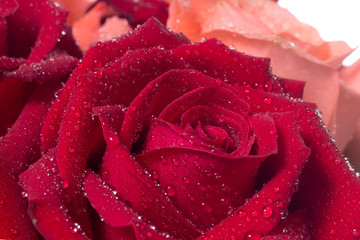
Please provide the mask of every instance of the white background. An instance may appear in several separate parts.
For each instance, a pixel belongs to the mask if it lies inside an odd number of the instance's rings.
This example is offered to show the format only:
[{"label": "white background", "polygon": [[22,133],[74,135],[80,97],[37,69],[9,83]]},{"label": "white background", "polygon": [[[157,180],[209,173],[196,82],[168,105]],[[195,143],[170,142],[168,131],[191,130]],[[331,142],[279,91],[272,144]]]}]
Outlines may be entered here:
[{"label": "white background", "polygon": [[322,38],[327,41],[340,40],[347,42],[350,47],[358,49],[350,55],[344,62],[344,65],[349,65],[360,58],[360,0],[278,0],[279,5],[287,9],[302,22],[312,25],[318,30]]}]

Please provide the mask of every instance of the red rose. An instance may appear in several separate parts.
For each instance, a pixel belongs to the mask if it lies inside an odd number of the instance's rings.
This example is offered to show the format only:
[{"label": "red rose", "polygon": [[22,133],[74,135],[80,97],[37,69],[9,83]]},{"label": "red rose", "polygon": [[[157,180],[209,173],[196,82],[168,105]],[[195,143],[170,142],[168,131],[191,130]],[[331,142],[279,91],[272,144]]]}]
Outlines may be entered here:
[{"label": "red rose", "polygon": [[61,88],[61,82],[67,79],[70,73],[77,65],[81,53],[72,38],[70,28],[65,25],[66,12],[49,1],[36,1],[9,0],[1,2],[0,11],[0,134],[0,173],[0,239],[33,239],[37,237],[37,232],[27,214],[27,199],[21,197],[22,190],[18,183],[18,175],[25,170],[33,163],[41,157],[40,150],[41,143],[40,139],[41,127],[55,94]]},{"label": "red rose", "polygon": [[274,77],[270,72],[269,59],[251,57],[232,50],[214,39],[194,44],[181,35],[171,32],[153,18],[130,33],[89,49],[80,65],[76,68],[47,114],[42,130],[42,157],[19,176],[29,202],[29,215],[41,235],[46,239],[283,239],[354,239],[360,236],[360,182],[328,135],[319,117],[315,105],[301,101],[303,83]]}]

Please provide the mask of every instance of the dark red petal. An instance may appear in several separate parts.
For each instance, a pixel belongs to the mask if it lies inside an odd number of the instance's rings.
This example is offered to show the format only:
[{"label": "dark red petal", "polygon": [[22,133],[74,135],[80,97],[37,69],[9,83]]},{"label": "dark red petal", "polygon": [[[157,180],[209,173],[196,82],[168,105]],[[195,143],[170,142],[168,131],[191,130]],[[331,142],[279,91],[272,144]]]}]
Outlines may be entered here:
[{"label": "dark red petal", "polygon": [[0,18],[0,72],[6,65],[4,66],[2,58],[5,57],[1,55],[3,55],[7,56],[8,54],[8,50],[7,33],[7,25],[6,20]]},{"label": "dark red petal", "polygon": [[17,9],[19,6],[18,2],[15,0],[4,0],[1,2],[0,13],[0,17],[3,18],[4,18],[9,15],[14,13]]},{"label": "dark red petal", "polygon": [[12,125],[19,115],[26,101],[31,93],[33,89],[33,85],[28,83],[23,83],[19,81],[10,78],[2,74],[0,76],[0,117],[1,115],[0,122],[0,136],[3,136],[8,131],[7,129]]},{"label": "dark red petal", "polygon": [[[147,135],[142,151],[144,153],[163,148],[171,148],[178,147],[196,149],[214,153],[222,155],[225,154],[221,149],[216,148],[197,136],[195,132],[191,132],[183,129],[175,125],[160,119],[156,119],[149,125],[151,125],[150,129]],[[213,152],[216,151],[216,153]]]},{"label": "dark red petal", "polygon": [[303,94],[303,91],[305,86],[305,82],[301,81],[286,79],[282,78],[278,78],[279,81],[285,93],[291,94],[290,95],[291,97],[298,98],[302,98]]},{"label": "dark red petal", "polygon": [[[86,218],[87,213],[83,206],[68,202],[66,198],[66,183],[62,181],[58,175],[55,156],[56,150],[53,149],[45,155],[30,168],[20,175],[21,184],[27,194],[29,203],[29,213],[33,220],[38,230],[45,239],[52,239],[56,240],[61,239],[89,239],[86,234],[90,235],[88,227],[86,223],[87,219]],[[67,205],[75,204],[72,207],[77,209],[73,212]]]},{"label": "dark red petal", "polygon": [[278,223],[281,219],[283,213],[286,211],[295,190],[296,182],[307,159],[309,154],[309,150],[305,145],[299,133],[296,117],[291,112],[278,115],[274,118],[279,138],[278,142],[279,146],[278,154],[271,159],[274,161],[279,161],[283,164],[279,170],[263,188],[241,207],[234,212],[231,216],[227,218],[200,237],[199,239],[208,239],[237,238],[242,239],[249,235],[256,235],[260,238],[263,235],[271,231]]},{"label": "dark red petal", "polygon": [[25,82],[44,83],[50,81],[54,81],[54,79],[60,79],[68,74],[76,67],[78,63],[78,59],[65,54],[60,55],[55,55],[48,58],[37,63],[31,63],[26,65],[24,64],[20,65],[18,69],[8,74],[11,78],[19,80]]},{"label": "dark red petal", "polygon": [[[36,0],[18,0],[19,7],[15,13],[7,17],[8,24],[9,28],[8,29],[10,48],[10,56],[21,57],[27,57],[27,64],[34,62],[38,62],[42,59],[54,48],[57,43],[57,40],[61,37],[61,33],[65,28],[67,13],[64,9],[56,6],[54,2],[50,1]],[[25,41],[29,44],[24,44],[28,49],[22,50],[22,41]],[[31,45],[32,49],[29,56],[23,55],[28,52]],[[23,38],[18,39],[22,35]]]},{"label": "dark red petal", "polygon": [[268,154],[268,153],[273,151],[278,148],[277,140],[277,133],[275,124],[273,118],[266,113],[264,114],[254,114],[251,118],[251,120],[253,128],[254,136],[256,137],[257,149],[257,154],[260,155]]},{"label": "dark red petal", "polygon": [[360,225],[360,182],[354,171],[350,169],[348,163],[329,137],[326,131],[314,105],[306,103],[288,100],[288,98],[242,88],[238,88],[241,96],[250,98],[252,103],[252,111],[269,112],[273,112],[296,111],[300,127],[300,132],[307,146],[311,147],[311,154],[309,161],[301,175],[301,184],[294,205],[298,208],[307,209],[309,215],[311,239],[321,239],[335,237],[340,237],[344,239],[355,239],[359,233]]},{"label": "dark red petal", "polygon": [[189,43],[188,39],[181,35],[171,32],[164,26],[155,19],[149,19],[145,24],[133,30],[132,32],[105,43],[100,43],[88,50],[81,63],[74,71],[67,83],[64,87],[57,101],[53,105],[50,110],[43,128],[42,134],[44,138],[44,142],[42,142],[42,150],[45,151],[56,146],[56,141],[62,117],[69,100],[71,90],[78,84],[86,84],[87,80],[84,76],[79,79],[80,75],[88,73],[102,67],[118,58],[121,58],[129,50],[133,50],[141,48],[148,48],[161,46],[166,49],[170,49],[185,43]]},{"label": "dark red petal", "polygon": [[280,222],[272,232],[268,235],[261,238],[263,240],[278,240],[301,239],[308,239],[309,237],[308,217],[307,217],[305,212],[303,211],[297,211],[289,214],[283,217],[286,218]]},{"label": "dark red petal", "polygon": [[168,17],[168,10],[169,4],[161,0],[106,0],[106,2],[113,6],[118,12],[128,18],[129,22],[131,23],[133,27],[143,23],[151,17],[156,17],[161,23],[165,25]]},{"label": "dark red petal", "polygon": [[117,240],[121,239],[126,240],[137,240],[132,226],[126,227],[113,227],[105,222],[106,221],[100,221],[102,220],[98,219],[97,220],[94,224],[93,222],[94,234],[94,238],[92,239],[111,240]]},{"label": "dark red petal", "polygon": [[17,177],[4,168],[0,168],[0,239],[28,240],[34,240],[38,239],[37,232],[27,214],[27,208],[28,204],[26,198],[22,197],[22,190],[18,183]]},{"label": "dark red petal", "polygon": [[[275,153],[277,149],[273,149],[262,156],[243,156],[239,157],[231,155],[222,155],[218,156],[212,153],[196,150],[189,146],[184,146],[184,148],[179,147],[173,148],[164,148],[136,156],[138,162],[142,165],[152,174],[154,179],[159,181],[160,185],[168,194],[178,209],[182,211],[184,215],[199,225],[202,229],[206,229],[216,223],[227,217],[228,213],[240,206],[244,202],[245,198],[250,197],[254,190],[256,172],[262,161],[271,154]],[[170,137],[165,134],[165,138]]]},{"label": "dark red petal", "polygon": [[31,97],[30,97],[16,121],[7,134],[0,139],[0,164],[5,166],[13,172],[18,174],[23,171],[40,157],[40,136],[42,124],[53,99],[55,98],[54,94],[61,86],[60,82],[56,81],[42,85],[38,85],[34,90]]},{"label": "dark red petal", "polygon": [[[224,152],[229,152],[229,153],[243,156],[248,154],[251,148],[252,142],[250,141],[250,137],[251,125],[247,118],[247,115],[243,116],[227,110],[223,108],[216,105],[210,107],[201,105],[197,105],[189,108],[181,117],[180,127],[185,129],[185,126],[195,126],[195,124],[200,124],[204,126],[214,126],[218,127],[222,129],[227,133],[229,141],[231,141],[234,145],[232,149],[224,149]],[[212,143],[207,138],[205,142]],[[219,97],[222,98],[221,94]]]},{"label": "dark red petal", "polygon": [[177,239],[173,238],[166,233],[162,233],[158,231],[157,231],[156,227],[152,226],[150,226],[139,221],[133,225],[134,227],[135,233],[138,240],[175,240]]},{"label": "dark red petal", "polygon": [[84,186],[85,191],[88,198],[92,206],[105,221],[113,227],[117,227],[130,226],[132,221],[138,217],[122,202],[117,198],[116,193],[107,186],[97,175],[92,172],[90,172],[85,179]]},{"label": "dark red petal", "polygon": [[127,108],[126,108],[122,106],[100,106],[102,107],[97,107],[93,108],[94,115],[99,117],[102,127],[104,137],[106,142],[111,145],[115,146],[119,144],[119,137],[117,136],[120,132],[123,121]]},{"label": "dark red petal", "polygon": [[62,35],[57,44],[55,48],[55,49],[60,50],[66,51],[67,54],[76,58],[81,58],[84,56],[83,55],[73,36],[71,27],[66,25],[64,29],[63,31],[62,29],[61,35]]},{"label": "dark red petal", "polygon": [[[191,104],[217,104],[238,112],[246,113],[248,109],[246,102],[242,100],[229,90],[222,88],[218,86],[220,82],[198,72],[190,70],[171,70],[148,84],[132,102],[129,107],[129,111],[126,114],[120,137],[127,147],[131,146],[134,141],[135,134],[142,128],[148,128],[152,116],[163,115],[177,119],[176,116],[181,116],[182,112]],[[188,95],[186,93],[200,87],[214,87],[214,89],[200,90]],[[225,94],[224,98],[215,97],[215,94]],[[171,104],[172,101],[182,96],[185,95],[175,103]],[[181,105],[182,111],[178,110]],[[175,108],[176,114],[172,113]],[[166,111],[164,112],[160,114],[161,111]],[[141,123],[139,127],[139,122]]]},{"label": "dark red petal", "polygon": [[211,39],[204,42],[190,45],[183,45],[174,49],[174,53],[189,63],[191,67],[212,77],[220,79],[226,83],[233,86],[238,85],[243,85],[270,92],[282,93],[283,92],[281,87],[277,80],[270,74],[270,60],[266,58],[260,58],[254,57],[240,53],[229,48],[217,40],[215,39]]},{"label": "dark red petal", "polygon": [[[95,122],[92,116],[92,107],[110,104],[119,104],[128,105],[147,84],[155,78],[173,68],[185,68],[184,63],[169,51],[164,49],[155,48],[153,49],[143,49],[135,51],[130,51],[117,61],[110,64],[103,69],[98,69],[102,73],[96,72],[78,79],[81,80],[73,90],[65,113],[63,117],[59,133],[58,142],[59,156],[58,158],[60,175],[73,186],[75,182],[81,179],[81,175],[86,165],[86,159],[91,149],[87,147],[94,138],[91,138],[92,132],[95,126]],[[87,81],[87,76],[91,81]]]},{"label": "dark red petal", "polygon": [[0,71],[11,71],[19,67],[20,65],[25,63],[25,59],[21,58],[12,58],[5,56],[0,56]]},{"label": "dark red petal", "polygon": [[128,203],[131,207],[133,211],[142,216],[142,220],[157,227],[161,231],[167,232],[173,236],[183,238],[193,238],[200,235],[199,231],[185,218],[182,215],[165,196],[164,194],[155,184],[143,170],[135,161],[128,151],[124,146],[119,145],[114,149],[109,144],[104,157],[102,166],[103,178],[110,186],[114,187],[120,200]]}]

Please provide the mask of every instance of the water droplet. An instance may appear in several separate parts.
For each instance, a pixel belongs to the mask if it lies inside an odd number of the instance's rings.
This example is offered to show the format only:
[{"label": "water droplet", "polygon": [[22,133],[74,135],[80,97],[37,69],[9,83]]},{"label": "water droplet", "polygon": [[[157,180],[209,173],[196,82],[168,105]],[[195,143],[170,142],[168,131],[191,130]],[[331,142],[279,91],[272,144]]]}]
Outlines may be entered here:
[{"label": "water droplet", "polygon": [[276,192],[276,193],[280,191],[279,187],[274,187],[274,192]]},{"label": "water droplet", "polygon": [[246,217],[247,213],[244,211],[240,210],[238,213],[238,217],[241,218],[241,219]]},{"label": "water droplet", "polygon": [[264,103],[267,104],[271,104],[272,101],[271,98],[265,97],[264,99]]},{"label": "water droplet", "polygon": [[259,240],[261,239],[261,235],[256,233],[250,233],[246,234],[244,239],[247,240]]},{"label": "water droplet", "polygon": [[102,78],[103,76],[103,72],[100,70],[95,70],[94,73],[95,77],[98,78]]},{"label": "water droplet", "polygon": [[191,183],[190,182],[190,181],[189,177],[185,176],[183,178],[183,182],[187,184]]},{"label": "water droplet", "polygon": [[170,185],[166,187],[166,192],[169,197],[174,197],[176,193],[176,190],[174,186],[172,185]]},{"label": "water droplet", "polygon": [[356,228],[355,227],[352,231],[352,235],[356,237],[360,237],[360,230]]},{"label": "water droplet", "polygon": [[159,179],[159,172],[157,170],[153,170],[151,175],[152,179],[156,180]]},{"label": "water droplet", "polygon": [[69,183],[65,180],[63,182],[63,188],[65,188],[65,189],[69,187]]},{"label": "water droplet", "polygon": [[332,235],[335,235],[336,234],[336,230],[332,229],[331,228],[329,232],[331,236]]},{"label": "water droplet", "polygon": [[267,206],[268,207],[263,208],[262,213],[263,217],[266,218],[270,218],[273,214],[273,209],[271,207]]}]

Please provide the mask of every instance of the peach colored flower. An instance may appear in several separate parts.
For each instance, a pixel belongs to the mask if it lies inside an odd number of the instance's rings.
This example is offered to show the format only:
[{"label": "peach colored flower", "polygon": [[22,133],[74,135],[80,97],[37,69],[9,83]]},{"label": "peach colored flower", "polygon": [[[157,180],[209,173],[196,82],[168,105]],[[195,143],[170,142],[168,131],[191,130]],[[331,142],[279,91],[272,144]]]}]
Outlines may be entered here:
[{"label": "peach colored flower", "polygon": [[[350,104],[355,106],[350,106],[355,108],[359,108],[359,101],[352,101],[352,95],[360,96],[360,59],[349,67],[345,67],[341,69],[340,73],[343,80],[344,80],[343,84],[345,88],[351,89],[351,95],[348,96],[348,101],[344,104]],[[360,171],[360,152],[359,148],[360,144],[360,118],[357,122],[357,125],[354,137],[352,141],[348,144],[345,150],[345,154],[350,157],[350,158],[354,164],[356,169]],[[345,111],[350,108],[350,107],[342,108],[344,112]],[[341,106],[345,106],[343,103]]]},{"label": "peach colored flower", "polygon": [[[99,2],[88,11],[87,11],[95,1],[93,0],[82,0],[78,1],[66,0],[57,0],[57,2],[66,8],[69,12],[68,23],[72,25],[73,29],[73,34],[81,50],[84,52],[99,41],[104,41],[109,40],[115,37],[128,32],[131,28],[127,20],[116,16],[116,11],[104,2]],[[101,25],[101,22],[106,16],[105,23]]]},{"label": "peach colored flower", "polygon": [[339,70],[345,57],[353,51],[345,42],[326,42],[321,38],[316,29],[299,21],[289,12],[278,5],[275,1],[263,0],[173,0],[170,5],[170,12],[167,25],[176,32],[181,32],[194,41],[199,41],[203,38],[216,38],[247,54],[271,58],[271,65],[275,74],[281,77],[306,81],[304,93],[304,100],[316,103],[323,115],[323,119],[331,134],[335,139],[340,149],[344,149],[347,143],[352,139],[356,124],[360,114],[360,109],[358,105],[360,98],[359,92],[352,90],[350,84],[346,84],[345,73],[341,75]]}]

